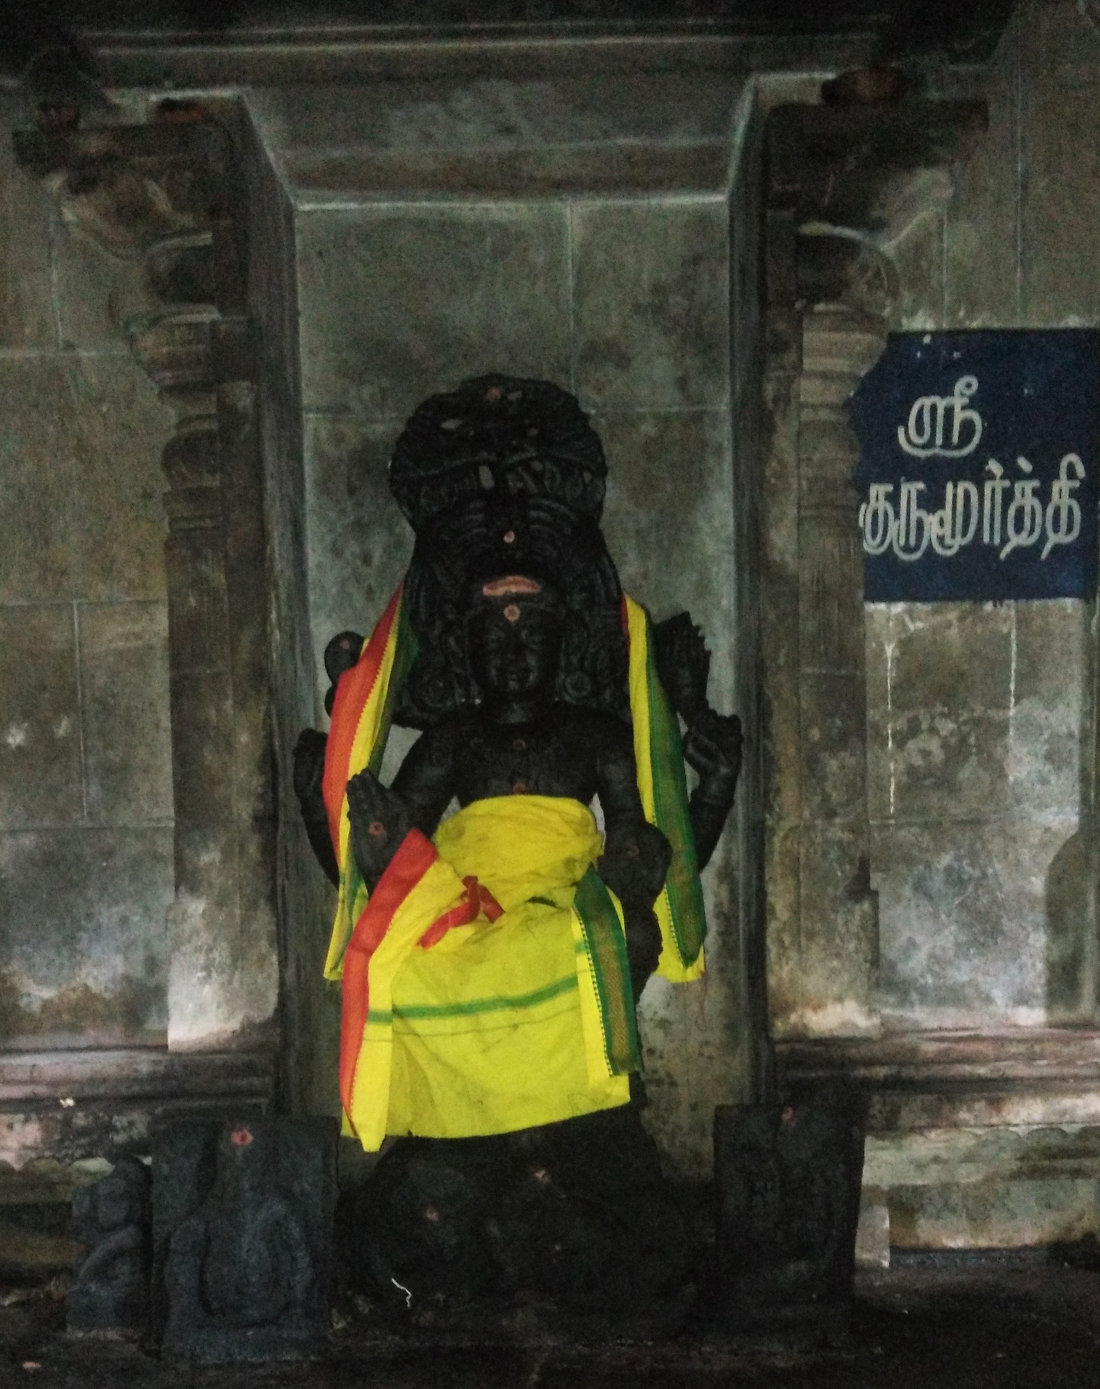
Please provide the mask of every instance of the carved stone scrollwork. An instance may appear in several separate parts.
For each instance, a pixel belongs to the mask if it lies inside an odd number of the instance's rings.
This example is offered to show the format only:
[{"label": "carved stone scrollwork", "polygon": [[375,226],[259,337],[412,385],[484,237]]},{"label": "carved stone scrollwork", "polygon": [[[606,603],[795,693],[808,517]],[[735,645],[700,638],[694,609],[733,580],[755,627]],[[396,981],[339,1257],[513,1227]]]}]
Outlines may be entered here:
[{"label": "carved stone scrollwork", "polygon": [[[26,129],[13,133],[17,160],[28,172],[47,181],[54,190],[64,218],[117,257],[131,258],[175,236],[211,232],[232,237],[231,193],[234,151],[227,127],[197,111],[200,118],[181,123],[163,120],[146,125],[113,125],[48,135]],[[214,296],[221,301],[224,287]]]},{"label": "carved stone scrollwork", "polygon": [[132,353],[147,374],[157,385],[164,399],[175,407],[181,417],[213,413],[213,395],[214,387],[211,339],[212,324],[218,319],[215,310],[198,308],[194,310],[172,311],[131,316],[124,326]]}]

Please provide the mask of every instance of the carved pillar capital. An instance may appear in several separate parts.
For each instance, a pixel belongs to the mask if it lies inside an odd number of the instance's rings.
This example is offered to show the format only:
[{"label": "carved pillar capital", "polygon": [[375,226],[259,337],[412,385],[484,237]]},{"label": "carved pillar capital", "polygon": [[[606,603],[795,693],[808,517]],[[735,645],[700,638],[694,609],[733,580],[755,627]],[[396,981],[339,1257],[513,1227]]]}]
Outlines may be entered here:
[{"label": "carved pillar capital", "polygon": [[132,316],[125,324],[130,349],[135,359],[158,388],[162,396],[184,419],[193,415],[213,414],[217,382],[212,344],[212,327],[218,315],[212,308],[170,310]]},{"label": "carved pillar capital", "polygon": [[53,135],[18,130],[13,137],[17,159],[28,172],[43,179],[53,189],[63,219],[113,257],[140,265],[134,300],[121,306],[116,317],[135,358],[182,417],[211,412],[220,365],[213,347],[218,321],[243,313],[246,294],[243,230],[235,210],[238,180],[236,154],[228,126],[208,117],[180,124],[168,121],[84,129]]},{"label": "carved pillar capital", "polygon": [[216,414],[192,416],[179,426],[163,451],[162,462],[169,486],[164,498],[170,532],[219,522],[221,511],[221,463],[219,453],[218,422]]}]

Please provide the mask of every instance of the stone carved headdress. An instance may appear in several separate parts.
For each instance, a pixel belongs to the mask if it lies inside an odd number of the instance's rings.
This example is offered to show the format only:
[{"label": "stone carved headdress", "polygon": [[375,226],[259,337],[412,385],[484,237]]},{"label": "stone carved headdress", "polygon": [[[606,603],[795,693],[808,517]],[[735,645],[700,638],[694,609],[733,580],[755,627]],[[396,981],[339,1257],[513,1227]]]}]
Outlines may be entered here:
[{"label": "stone carved headdress", "polygon": [[417,536],[405,584],[405,609],[419,644],[419,655],[404,685],[396,721],[421,728],[476,697],[466,658],[467,600],[472,586],[505,574],[524,574],[552,585],[563,598],[566,622],[558,695],[566,701],[628,717],[626,644],[621,621],[622,589],[599,527],[605,488],[606,464],[600,440],[574,396],[549,382],[491,374],[466,381],[453,392],[432,396],[417,408],[398,441],[390,466],[390,489]]}]

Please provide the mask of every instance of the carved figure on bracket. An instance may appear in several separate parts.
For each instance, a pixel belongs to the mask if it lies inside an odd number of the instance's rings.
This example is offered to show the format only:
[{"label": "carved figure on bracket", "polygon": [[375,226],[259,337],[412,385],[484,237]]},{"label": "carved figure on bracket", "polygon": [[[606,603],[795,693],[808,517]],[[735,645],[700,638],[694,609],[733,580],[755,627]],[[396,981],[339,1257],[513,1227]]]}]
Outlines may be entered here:
[{"label": "carved figure on bracket", "polygon": [[[340,1085],[346,1125],[371,1150],[389,1133],[443,1140],[522,1133],[628,1105],[639,1062],[634,1003],[654,969],[681,981],[701,973],[704,924],[697,870],[710,858],[732,803],[740,761],[740,722],[713,712],[705,700],[708,660],[700,635],[684,615],[655,630],[642,607],[623,595],[598,527],[605,470],[602,447],[574,399],[548,383],[483,377],[420,406],[398,444],[390,485],[418,532],[410,572],[369,641],[341,632],[326,651],[333,728],[328,736],[307,729],[296,747],[296,786],[312,845],[341,894],[326,973],[344,981]],[[423,730],[388,789],[376,776],[390,713]],[[689,801],[683,771],[685,757],[700,778]],[[597,798],[605,821],[602,836],[589,806]],[[682,745],[677,710],[688,725]]]},{"label": "carved figure on bracket", "polygon": [[79,1266],[66,1300],[67,1326],[72,1333],[105,1332],[139,1334],[145,1330],[149,1308],[148,1292],[150,1255],[147,1226],[150,1200],[150,1178],[148,1170],[136,1157],[123,1156],[109,1175],[75,1192],[72,1204],[73,1230],[89,1251]]}]

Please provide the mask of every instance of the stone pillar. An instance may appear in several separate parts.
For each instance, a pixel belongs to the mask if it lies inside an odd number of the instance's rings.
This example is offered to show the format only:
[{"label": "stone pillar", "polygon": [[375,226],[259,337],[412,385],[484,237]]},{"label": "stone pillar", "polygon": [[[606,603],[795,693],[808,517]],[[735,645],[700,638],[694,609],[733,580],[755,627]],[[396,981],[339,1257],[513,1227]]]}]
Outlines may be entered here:
[{"label": "stone pillar", "polygon": [[940,204],[951,188],[946,166],[984,118],[976,103],[919,103],[897,109],[782,107],[772,114],[766,138],[765,241],[766,352],[764,378],[766,445],[761,539],[762,699],[764,710],[765,878],[770,1026],[776,1038],[867,1035],[879,1028],[875,1000],[878,931],[875,893],[871,890],[866,760],[866,693],[862,558],[854,477],[858,449],[847,422],[846,398],[881,352],[886,334],[904,308],[905,268],[929,222],[924,213]]},{"label": "stone pillar", "polygon": [[278,990],[270,859],[273,825],[268,802],[265,687],[256,683],[256,588],[263,583],[262,533],[234,508],[234,467],[248,462],[253,445],[248,389],[238,391],[236,402],[219,401],[219,415],[183,419],[163,458],[167,478],[169,641],[174,783],[176,899],[169,913],[168,1043],[171,1050],[220,1046],[248,1027],[245,1040],[256,1042],[255,1028],[271,1019]]},{"label": "stone pillar", "polygon": [[175,821],[176,898],[169,912],[168,1049],[193,1050],[275,1044],[272,1026],[278,995],[278,958],[275,932],[274,825],[268,728],[268,678],[265,641],[267,601],[259,439],[249,323],[240,317],[195,318],[186,310],[176,319],[170,313],[134,336],[135,352],[179,410],[176,432],[163,453],[169,533],[166,547]]},{"label": "stone pillar", "polygon": [[875,896],[871,889],[866,773],[866,705],[863,617],[863,568],[853,476],[858,451],[848,426],[844,401],[884,346],[883,323],[846,306],[819,306],[803,317],[802,370],[799,380],[798,497],[798,671],[801,808],[798,906],[801,929],[799,1022],[803,1030],[852,1033],[876,1026],[873,992],[878,930]]},{"label": "stone pillar", "polygon": [[[135,265],[133,301],[114,308],[132,352],[176,413],[175,433],[164,450],[170,693],[174,810],[175,899],[168,913],[168,1048],[170,1052],[272,1052],[277,1044],[278,957],[274,905],[272,774],[268,732],[267,585],[261,466],[252,329],[243,312],[246,296],[245,206],[233,106],[165,104],[164,120],[44,137],[30,131],[16,138],[22,163],[51,182],[67,219],[99,243]],[[263,1104],[270,1095],[270,1067],[263,1070]]]},{"label": "stone pillar", "polygon": [[853,474],[857,457],[844,406],[847,395],[878,355],[885,339],[882,320],[835,302],[797,315],[773,315],[771,341],[787,348],[772,358],[765,385],[772,416],[772,446],[766,469],[764,536],[764,666],[769,794],[765,842],[768,933],[768,977],[772,1025],[777,1033],[862,1032],[876,1025],[872,993],[878,934],[874,896],[870,889],[866,773],[862,569]]}]

